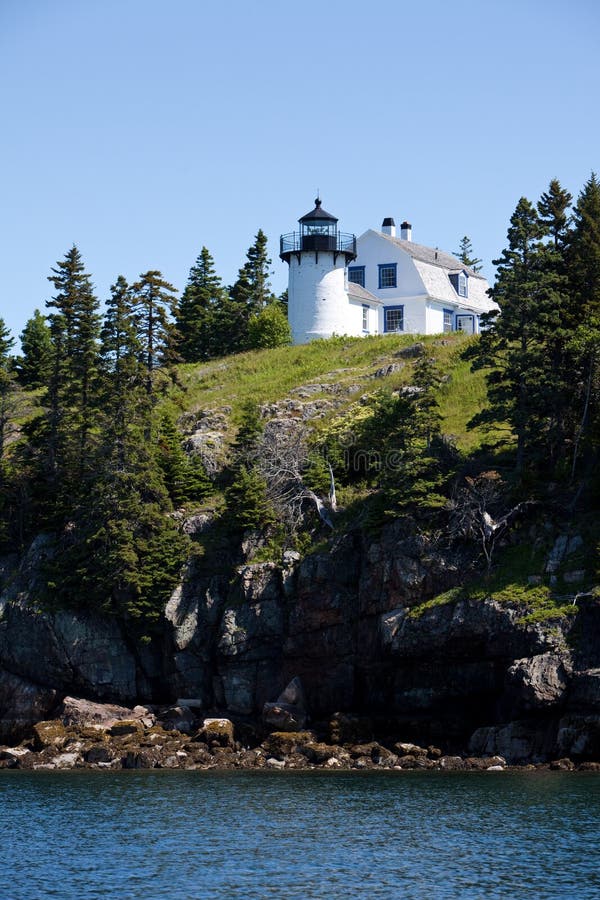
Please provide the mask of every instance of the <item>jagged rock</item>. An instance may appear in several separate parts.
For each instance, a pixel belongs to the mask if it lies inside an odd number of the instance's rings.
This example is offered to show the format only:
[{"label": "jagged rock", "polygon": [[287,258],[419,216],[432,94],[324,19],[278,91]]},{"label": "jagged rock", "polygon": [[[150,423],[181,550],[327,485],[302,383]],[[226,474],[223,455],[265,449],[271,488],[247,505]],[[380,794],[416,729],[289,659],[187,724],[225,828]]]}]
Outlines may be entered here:
[{"label": "jagged rock", "polygon": [[405,359],[419,358],[425,351],[425,345],[421,342],[417,342],[399,350],[394,353],[394,356]]},{"label": "jagged rock", "polygon": [[197,536],[206,532],[214,520],[214,514],[210,513],[211,514],[202,513],[204,514],[196,514],[188,517],[183,521],[182,530],[185,534],[192,536]]},{"label": "jagged rock", "polygon": [[510,764],[520,764],[532,762],[541,762],[551,754],[556,745],[556,725],[550,721],[546,723],[534,720],[528,721],[521,720],[502,725],[483,727],[476,730],[469,741],[469,753],[474,756],[502,756]]},{"label": "jagged rock", "polygon": [[196,563],[192,561],[185,571],[183,581],[174,591],[165,608],[165,618],[167,625],[166,652],[171,661],[171,670],[168,674],[174,696],[192,696],[201,700],[205,709],[213,704],[214,646],[227,591],[226,580],[218,576],[205,577],[198,573]]},{"label": "jagged rock", "polygon": [[556,704],[563,699],[569,680],[571,670],[570,659],[550,652],[518,660],[507,670],[507,696],[504,701],[508,709],[514,713],[525,712],[545,708]]},{"label": "jagged rock", "polygon": [[393,363],[382,367],[378,368],[373,375],[373,378],[382,378],[387,377],[403,369],[403,363]]},{"label": "jagged rock", "polygon": [[265,702],[263,709],[263,722],[279,731],[302,731],[307,720],[306,707],[306,702],[303,687],[300,679],[296,676],[289,683],[274,703]]}]

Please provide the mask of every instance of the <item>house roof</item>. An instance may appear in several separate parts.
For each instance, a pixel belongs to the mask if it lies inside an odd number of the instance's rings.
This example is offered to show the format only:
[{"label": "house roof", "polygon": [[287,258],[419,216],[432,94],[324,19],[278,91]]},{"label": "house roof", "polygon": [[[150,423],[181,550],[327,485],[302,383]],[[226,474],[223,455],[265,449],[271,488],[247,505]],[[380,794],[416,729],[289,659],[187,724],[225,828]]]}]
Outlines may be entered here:
[{"label": "house roof", "polygon": [[383,305],[383,301],[378,298],[370,292],[360,285],[349,281],[347,290],[348,296],[366,303],[379,306]]},{"label": "house roof", "polygon": [[438,266],[451,273],[466,271],[470,277],[480,279],[486,281],[484,277],[469,267],[464,265],[460,260],[452,255],[440,250],[424,246],[413,242],[388,235],[382,232],[375,232],[382,237],[397,246],[409,254],[413,259],[425,262],[431,265]]}]

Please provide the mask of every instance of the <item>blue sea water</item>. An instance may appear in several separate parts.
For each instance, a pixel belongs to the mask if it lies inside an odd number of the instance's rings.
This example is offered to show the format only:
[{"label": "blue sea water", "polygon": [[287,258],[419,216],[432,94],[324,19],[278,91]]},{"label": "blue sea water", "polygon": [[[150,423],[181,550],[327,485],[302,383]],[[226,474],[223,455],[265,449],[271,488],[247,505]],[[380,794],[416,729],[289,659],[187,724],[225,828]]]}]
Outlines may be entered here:
[{"label": "blue sea water", "polygon": [[245,900],[343,900],[350,898],[421,900],[521,898],[590,900],[600,898],[600,776],[590,773],[438,773],[132,772],[73,772],[45,773],[3,772],[0,778],[0,900],[106,900],[237,898]]}]

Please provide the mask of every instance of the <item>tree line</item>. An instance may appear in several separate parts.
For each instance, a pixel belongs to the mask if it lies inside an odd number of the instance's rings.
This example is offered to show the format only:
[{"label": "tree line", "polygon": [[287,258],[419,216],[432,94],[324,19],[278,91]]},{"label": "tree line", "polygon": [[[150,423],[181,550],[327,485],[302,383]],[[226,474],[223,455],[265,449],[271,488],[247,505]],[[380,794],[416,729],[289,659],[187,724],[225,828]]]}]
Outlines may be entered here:
[{"label": "tree line", "polygon": [[600,183],[593,173],[573,206],[573,197],[554,179],[535,205],[522,196],[511,218],[506,248],[494,263],[497,267],[496,281],[489,293],[499,308],[483,317],[483,334],[465,353],[475,369],[485,369],[488,389],[487,405],[470,424],[474,426],[508,423],[516,440],[515,465],[520,481],[540,478],[573,484],[578,480],[590,484],[598,463],[600,413]]},{"label": "tree line", "polygon": [[74,245],[50,272],[53,296],[46,304],[46,316],[37,310],[23,329],[21,355],[13,356],[14,340],[0,319],[0,550],[21,550],[39,532],[55,536],[45,547],[46,602],[62,605],[89,606],[128,618],[153,621],[190,548],[171,514],[174,507],[201,499],[212,489],[199,457],[185,453],[174,418],[159,407],[166,390],[177,391],[177,363],[200,361],[254,347],[275,346],[289,341],[289,329],[281,302],[270,289],[266,235],[259,231],[233,286],[227,290],[215,273],[213,261],[205,246],[193,266],[180,303],[175,289],[156,269],[144,273],[131,285],[120,275],[112,286],[103,313],[78,249]]}]

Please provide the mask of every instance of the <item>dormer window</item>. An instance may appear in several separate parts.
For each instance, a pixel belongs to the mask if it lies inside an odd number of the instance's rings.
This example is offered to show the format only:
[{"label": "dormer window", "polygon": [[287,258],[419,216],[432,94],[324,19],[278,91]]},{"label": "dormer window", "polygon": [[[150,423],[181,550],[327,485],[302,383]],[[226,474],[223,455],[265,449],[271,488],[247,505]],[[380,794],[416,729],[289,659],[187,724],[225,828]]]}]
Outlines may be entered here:
[{"label": "dormer window", "polygon": [[466,298],[468,297],[468,276],[464,271],[459,273],[454,273],[449,275],[450,280],[458,296]]}]

